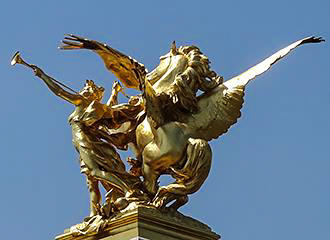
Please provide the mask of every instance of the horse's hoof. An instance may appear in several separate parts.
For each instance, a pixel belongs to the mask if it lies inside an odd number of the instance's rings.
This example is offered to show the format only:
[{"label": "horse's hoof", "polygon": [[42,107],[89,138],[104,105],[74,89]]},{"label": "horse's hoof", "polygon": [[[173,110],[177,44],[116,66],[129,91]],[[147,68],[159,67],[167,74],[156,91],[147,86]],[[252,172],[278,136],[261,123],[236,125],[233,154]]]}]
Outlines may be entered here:
[{"label": "horse's hoof", "polygon": [[115,208],[119,210],[119,211],[127,207],[129,203],[126,199],[126,198],[121,197],[123,198],[118,198],[114,203]]}]

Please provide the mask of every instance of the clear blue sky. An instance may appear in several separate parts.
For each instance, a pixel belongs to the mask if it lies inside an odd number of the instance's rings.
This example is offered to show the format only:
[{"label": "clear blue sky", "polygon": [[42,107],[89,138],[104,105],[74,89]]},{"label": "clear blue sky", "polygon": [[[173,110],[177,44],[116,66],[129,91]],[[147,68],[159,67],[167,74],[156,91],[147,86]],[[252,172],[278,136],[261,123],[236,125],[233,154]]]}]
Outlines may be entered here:
[{"label": "clear blue sky", "polygon": [[190,198],[190,202],[181,211],[208,224],[226,240],[251,240],[306,239],[330,240],[330,159],[329,155],[330,117],[329,41],[330,1],[283,0],[271,1],[132,1],[6,1],[2,2],[0,11],[1,37],[0,61],[1,85],[1,160],[2,170],[0,175],[1,189],[1,239],[51,239],[68,227],[81,221],[88,212],[88,195],[84,178],[79,171],[78,157],[71,143],[71,131],[66,118],[74,108],[50,93],[39,79],[35,78],[30,70],[21,66],[11,67],[8,62],[16,50],[20,50],[25,60],[38,65],[55,78],[78,90],[86,79],[93,79],[108,90],[108,97],[114,76],[106,71],[97,55],[87,51],[65,52],[56,49],[64,33],[73,33],[102,41],[142,62],[151,71],[158,63],[158,57],[168,51],[172,41],[176,39],[177,45],[196,44],[211,60],[213,69],[227,79],[240,73],[291,42],[310,35],[321,35],[329,42],[321,44],[302,46],[248,86],[242,118],[227,134],[212,142],[213,154],[213,164],[210,175],[201,190]]}]

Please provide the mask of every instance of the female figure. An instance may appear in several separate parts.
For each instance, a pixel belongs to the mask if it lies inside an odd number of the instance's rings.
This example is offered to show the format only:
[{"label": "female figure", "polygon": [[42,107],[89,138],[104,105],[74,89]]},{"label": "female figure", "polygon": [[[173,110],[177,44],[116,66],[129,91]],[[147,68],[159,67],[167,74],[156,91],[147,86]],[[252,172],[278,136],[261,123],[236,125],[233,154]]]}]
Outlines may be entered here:
[{"label": "female figure", "polygon": [[[106,134],[101,133],[102,129],[115,128],[119,128],[120,124],[116,123],[116,120],[112,119],[114,115],[118,116],[122,110],[119,108],[112,109],[112,105],[117,104],[117,96],[121,88],[118,82],[114,83],[112,94],[107,104],[102,104],[101,102],[104,92],[104,88],[98,86],[91,80],[87,80],[82,90],[78,93],[71,93],[65,90],[58,84],[56,80],[47,75],[37,66],[31,65],[35,75],[42,79],[47,86],[54,94],[71,103],[76,107],[73,113],[70,115],[68,120],[72,128],[73,143],[80,156],[81,172],[85,174],[87,178],[87,183],[90,193],[90,218],[98,213],[101,202],[101,197],[98,185],[99,180],[109,194],[110,190],[112,195],[111,197],[113,202],[118,196],[129,196],[133,194],[132,186],[140,182],[139,178],[133,176],[125,171],[125,166],[120,158],[113,145],[114,143],[103,137]],[[108,119],[107,123],[111,122],[113,126],[104,126],[104,119]]]}]

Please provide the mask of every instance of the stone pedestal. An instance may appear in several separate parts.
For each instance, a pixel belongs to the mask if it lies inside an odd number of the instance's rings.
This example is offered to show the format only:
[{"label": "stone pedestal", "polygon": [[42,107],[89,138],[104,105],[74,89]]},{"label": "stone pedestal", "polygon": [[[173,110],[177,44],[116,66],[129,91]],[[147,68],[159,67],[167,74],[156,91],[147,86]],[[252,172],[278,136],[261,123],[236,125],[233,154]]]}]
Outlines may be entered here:
[{"label": "stone pedestal", "polygon": [[56,237],[56,240],[139,240],[137,239],[146,240],[216,240],[220,239],[220,236],[212,231],[208,226],[192,218],[183,215],[177,212],[161,212],[156,209],[144,207],[139,207],[121,214],[110,220],[106,228],[99,233],[76,236],[69,232],[63,234]]}]

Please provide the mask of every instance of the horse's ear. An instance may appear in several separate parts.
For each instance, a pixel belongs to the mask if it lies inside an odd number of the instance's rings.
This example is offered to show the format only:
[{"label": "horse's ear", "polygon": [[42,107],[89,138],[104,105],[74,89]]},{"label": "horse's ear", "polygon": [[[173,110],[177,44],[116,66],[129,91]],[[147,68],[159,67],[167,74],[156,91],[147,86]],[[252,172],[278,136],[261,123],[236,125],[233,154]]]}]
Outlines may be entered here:
[{"label": "horse's ear", "polygon": [[176,43],[174,40],[171,45],[171,50],[170,51],[172,55],[177,55],[177,52]]}]

